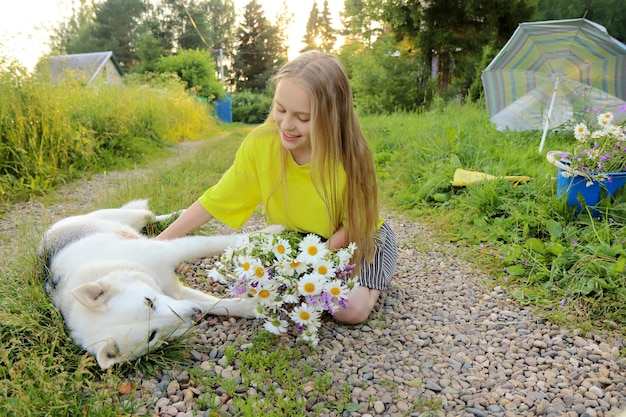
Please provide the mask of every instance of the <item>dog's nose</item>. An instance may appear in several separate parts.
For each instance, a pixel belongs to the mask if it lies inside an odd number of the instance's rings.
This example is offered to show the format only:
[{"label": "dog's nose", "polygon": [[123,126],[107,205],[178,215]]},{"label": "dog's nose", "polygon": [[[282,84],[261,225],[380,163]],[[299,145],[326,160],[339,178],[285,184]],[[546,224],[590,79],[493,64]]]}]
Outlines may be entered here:
[{"label": "dog's nose", "polygon": [[200,321],[202,319],[203,315],[202,311],[200,308],[194,307],[193,310],[192,315],[192,319],[196,322]]}]

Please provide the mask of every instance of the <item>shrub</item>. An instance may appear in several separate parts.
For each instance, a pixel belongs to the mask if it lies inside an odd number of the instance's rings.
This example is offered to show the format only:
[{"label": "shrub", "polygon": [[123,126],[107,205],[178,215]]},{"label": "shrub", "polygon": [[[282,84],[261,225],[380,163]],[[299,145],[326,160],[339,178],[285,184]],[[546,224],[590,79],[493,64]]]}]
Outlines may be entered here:
[{"label": "shrub", "polygon": [[173,55],[161,58],[157,67],[159,72],[166,73],[176,73],[184,83],[187,89],[200,97],[205,98],[209,100],[220,99],[224,96],[224,91],[222,83],[217,79],[216,72],[211,54],[207,51],[193,50],[182,50],[177,55]]},{"label": "shrub", "polygon": [[272,99],[269,95],[249,92],[240,92],[233,95],[232,104],[232,113],[233,121],[251,124],[258,124],[264,122],[268,115],[271,107]]}]

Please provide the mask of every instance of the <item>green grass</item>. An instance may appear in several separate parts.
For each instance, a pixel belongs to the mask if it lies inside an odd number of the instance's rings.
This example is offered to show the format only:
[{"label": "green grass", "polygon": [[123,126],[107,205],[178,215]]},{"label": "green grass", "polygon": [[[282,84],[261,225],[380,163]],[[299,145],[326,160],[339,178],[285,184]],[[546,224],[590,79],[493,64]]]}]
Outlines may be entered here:
[{"label": "green grass", "polygon": [[[499,132],[490,125],[485,110],[479,106],[450,104],[433,112],[363,118],[363,124],[374,152],[385,210],[396,210],[429,226],[446,240],[457,243],[458,252],[494,278],[486,285],[502,285],[521,303],[555,321],[586,330],[612,329],[623,334],[626,327],[624,267],[626,238],[625,224],[626,202],[605,203],[602,220],[575,214],[555,197],[555,169],[538,152],[539,132],[525,133]],[[74,345],[65,333],[61,317],[46,297],[33,253],[32,242],[15,239],[24,257],[0,278],[0,322],[3,330],[0,339],[0,414],[29,416],[60,415],[118,416],[132,414],[138,406],[150,411],[153,404],[136,404],[117,392],[120,384],[139,375],[148,377],[176,365],[186,370],[187,350],[176,344],[140,360],[105,372],[98,369],[93,359]],[[238,415],[302,415],[307,413],[300,386],[292,384],[304,374],[313,386],[309,398],[333,391],[335,400],[317,406],[342,412],[358,410],[359,405],[351,402],[349,387],[332,386],[325,373],[318,373],[300,349],[271,349],[277,341],[268,333],[259,333],[248,350],[226,346],[224,360],[237,364],[249,386],[265,386],[260,395],[237,398]],[[249,126],[220,127],[229,134],[198,143],[189,158],[171,159],[167,164],[154,164],[151,175],[118,183],[114,188],[103,190],[93,208],[115,206],[136,198],[150,198],[155,212],[167,212],[187,206],[229,166],[234,154]],[[519,186],[500,180],[464,187],[452,187],[450,183],[456,168],[472,169],[495,175],[529,175],[532,181]],[[227,392],[235,388],[231,380],[190,367],[191,376],[208,388],[198,401],[204,409],[216,411],[216,398],[210,393],[219,388]],[[573,144],[569,134],[550,133],[546,148],[568,150]],[[425,402],[418,407],[435,410],[438,404]]]},{"label": "green grass", "polygon": [[[613,203],[607,198],[600,203],[601,218],[590,216],[587,206],[579,216],[556,197],[556,169],[537,151],[541,132],[498,132],[489,122],[486,111],[479,105],[460,105],[452,103],[439,110],[421,114],[397,114],[385,117],[372,117],[365,119],[365,130],[372,143],[383,191],[389,204],[430,224],[448,240],[459,244],[467,258],[477,262],[494,276],[493,285],[504,285],[521,304],[531,306],[554,321],[587,329],[625,330],[626,326],[626,307],[623,302],[626,297],[626,204],[625,191],[616,194]],[[501,179],[465,187],[452,187],[451,182],[456,168],[480,171],[497,176],[524,175],[532,179],[520,186]],[[571,150],[574,145],[573,133],[567,130],[548,134],[546,150]]]}]

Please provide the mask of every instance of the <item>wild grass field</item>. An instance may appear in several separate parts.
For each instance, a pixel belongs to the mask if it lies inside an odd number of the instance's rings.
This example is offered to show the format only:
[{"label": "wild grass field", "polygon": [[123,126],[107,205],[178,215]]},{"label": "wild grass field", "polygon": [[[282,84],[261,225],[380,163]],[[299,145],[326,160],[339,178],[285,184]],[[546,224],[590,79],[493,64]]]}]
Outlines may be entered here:
[{"label": "wild grass field", "polygon": [[[578,215],[556,197],[556,169],[538,152],[539,132],[498,132],[491,124],[482,104],[440,103],[429,112],[365,117],[361,120],[375,156],[383,204],[438,230],[442,239],[456,243],[462,254],[493,277],[492,285],[502,285],[522,304],[532,308],[549,319],[585,330],[602,329],[626,335],[626,227],[626,200],[621,192],[614,202],[603,201],[599,216],[590,216],[587,210]],[[112,190],[102,190],[95,207],[115,206],[135,197],[149,197],[156,212],[168,212],[189,204],[229,166],[239,143],[251,126],[218,126],[209,115],[181,95],[174,99],[157,88],[154,98],[141,86],[125,101],[107,89],[95,90],[89,98],[61,99],[57,91],[39,92],[35,86],[20,86],[14,91],[0,89],[2,150],[1,180],[4,212],[11,209],[11,201],[27,198],[53,198],[57,185],[105,169],[131,167],[138,161],[154,170],[150,177],[120,183]],[[70,342],[64,331],[62,320],[46,296],[34,256],[24,256],[0,277],[0,414],[28,416],[61,415],[117,416],[132,413],[127,403],[112,401],[110,393],[129,369],[121,367],[102,374],[91,358]],[[522,185],[501,179],[460,187],[450,185],[457,168],[480,171],[496,176],[523,175],[531,179]],[[161,164],[169,146],[188,139],[206,139],[194,151],[192,157],[179,164]],[[165,352],[133,366],[148,374],[177,360],[182,351],[174,345]],[[569,130],[549,134],[546,150],[569,150],[574,144]],[[111,141],[118,143],[115,152],[108,150],[96,165],[89,162],[95,153]],[[34,253],[31,241],[12,241],[24,255]],[[287,381],[300,371],[285,366],[278,377]],[[278,359],[251,352],[247,360],[260,362]],[[265,342],[262,337],[256,341],[260,353]],[[189,112],[175,113],[170,109],[185,107]],[[87,157],[79,159],[74,153],[85,150]],[[140,131],[121,126],[141,126]],[[216,131],[229,133],[216,138]]]}]

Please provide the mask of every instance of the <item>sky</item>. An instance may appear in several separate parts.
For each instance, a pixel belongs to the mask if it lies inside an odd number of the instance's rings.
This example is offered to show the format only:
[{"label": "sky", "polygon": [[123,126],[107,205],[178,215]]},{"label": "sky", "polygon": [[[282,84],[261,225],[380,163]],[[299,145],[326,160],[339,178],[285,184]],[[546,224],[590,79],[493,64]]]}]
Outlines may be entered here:
[{"label": "sky", "polygon": [[[0,0],[0,56],[18,60],[21,64],[30,70],[34,67],[40,57],[44,56],[49,50],[47,45],[50,34],[50,29],[54,28],[70,14],[71,0]],[[289,45],[289,57],[293,58],[302,47],[301,41],[306,31],[306,25],[314,0],[286,0],[287,7],[294,14],[292,23],[288,29]],[[272,21],[283,5],[283,0],[258,0],[262,6],[266,17]],[[329,0],[329,8],[332,14],[334,28],[340,28],[339,12],[343,9],[343,0]],[[245,6],[250,0],[234,0],[235,8],[238,16],[242,15]],[[317,0],[318,8],[322,8],[323,0]]]}]

